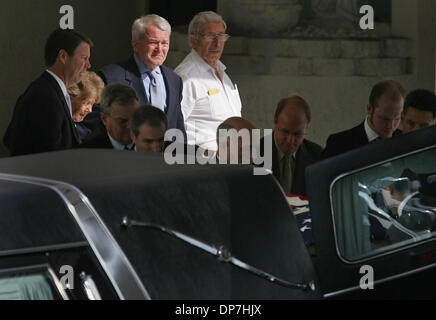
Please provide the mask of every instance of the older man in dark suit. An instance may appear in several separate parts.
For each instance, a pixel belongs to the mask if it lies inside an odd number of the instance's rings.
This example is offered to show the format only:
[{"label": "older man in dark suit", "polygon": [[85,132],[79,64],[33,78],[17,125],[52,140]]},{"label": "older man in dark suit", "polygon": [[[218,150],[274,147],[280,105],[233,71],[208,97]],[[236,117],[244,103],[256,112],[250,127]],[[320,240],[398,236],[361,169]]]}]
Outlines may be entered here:
[{"label": "older man in dark suit", "polygon": [[274,175],[280,183],[284,192],[306,196],[306,184],[305,175],[306,167],[319,160],[322,153],[322,147],[315,143],[309,140],[304,138],[311,120],[311,113],[310,108],[306,100],[302,97],[298,95],[293,95],[281,100],[278,104],[274,117],[274,128],[273,135],[264,137],[261,141],[260,150],[263,151],[264,139],[273,139],[272,144],[272,170]]},{"label": "older man in dark suit", "polygon": [[327,158],[333,156],[349,151],[377,140],[390,138],[394,135],[402,133],[397,129],[400,124],[404,101],[405,91],[400,84],[392,80],[386,80],[378,83],[372,89],[367,107],[367,116],[364,122],[353,128],[329,136],[327,140],[326,147],[323,153],[323,158]]},{"label": "older man in dark suit", "polygon": [[167,117],[169,129],[176,128],[182,131],[186,139],[186,135],[183,115],[181,111],[182,89],[182,79],[170,69],[162,65],[166,58],[169,48],[169,41],[171,30],[170,24],[162,17],[155,15],[147,15],[138,19],[133,23],[132,32],[132,45],[134,54],[126,61],[104,67],[99,73],[106,84],[117,82],[128,85],[135,89],[138,95],[140,105],[148,104],[156,107],[164,111]]},{"label": "older man in dark suit", "polygon": [[47,69],[40,77],[33,82],[19,98],[16,104],[11,121],[4,137],[4,144],[9,149],[12,156],[59,150],[75,147],[81,142],[73,123],[71,101],[66,89],[80,82],[82,76],[91,66],[89,61],[92,42],[85,36],[73,30],[64,30],[58,29],[49,36],[45,48],[45,61]]}]

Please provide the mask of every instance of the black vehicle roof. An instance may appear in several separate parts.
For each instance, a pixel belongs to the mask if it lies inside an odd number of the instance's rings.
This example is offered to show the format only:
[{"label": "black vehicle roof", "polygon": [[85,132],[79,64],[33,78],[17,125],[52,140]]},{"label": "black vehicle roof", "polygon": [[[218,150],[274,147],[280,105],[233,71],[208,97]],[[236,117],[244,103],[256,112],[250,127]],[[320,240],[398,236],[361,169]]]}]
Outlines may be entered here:
[{"label": "black vehicle roof", "polygon": [[86,195],[127,256],[151,297],[161,299],[269,299],[318,297],[320,293],[280,286],[260,278],[244,270],[219,261],[214,256],[160,231],[143,228],[121,228],[121,222],[124,216],[142,222],[154,223],[178,231],[209,244],[226,246],[236,258],[282,279],[295,283],[308,282],[317,278],[300,233],[288,204],[277,183],[271,175],[254,176],[252,166],[167,165],[160,154],[125,152],[110,150],[71,150],[65,151],[0,159],[0,172],[4,173],[39,177],[67,182],[77,187]]}]

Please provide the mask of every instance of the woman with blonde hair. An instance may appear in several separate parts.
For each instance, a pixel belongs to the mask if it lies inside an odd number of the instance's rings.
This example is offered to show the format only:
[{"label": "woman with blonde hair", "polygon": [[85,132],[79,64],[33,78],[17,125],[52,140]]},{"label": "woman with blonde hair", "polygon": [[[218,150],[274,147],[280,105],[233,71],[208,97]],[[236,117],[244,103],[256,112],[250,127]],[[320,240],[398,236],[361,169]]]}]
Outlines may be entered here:
[{"label": "woman with blonde hair", "polygon": [[82,79],[79,83],[67,89],[71,99],[72,109],[72,117],[81,140],[91,133],[91,129],[86,126],[82,123],[84,119],[92,110],[93,105],[100,102],[101,93],[104,87],[104,81],[94,72],[87,71],[82,77]]}]

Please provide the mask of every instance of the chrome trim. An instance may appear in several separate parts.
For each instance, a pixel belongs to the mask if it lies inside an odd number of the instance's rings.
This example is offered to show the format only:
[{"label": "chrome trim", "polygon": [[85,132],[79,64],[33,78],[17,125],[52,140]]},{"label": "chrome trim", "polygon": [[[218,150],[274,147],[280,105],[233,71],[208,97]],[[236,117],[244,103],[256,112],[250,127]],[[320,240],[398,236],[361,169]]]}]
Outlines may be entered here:
[{"label": "chrome trim", "polygon": [[218,261],[232,264],[261,278],[284,287],[305,290],[309,289],[313,291],[315,290],[315,282],[312,280],[307,283],[292,283],[286,280],[281,279],[248,264],[232,256],[230,250],[223,245],[217,245],[209,244],[177,231],[162,226],[157,224],[137,221],[130,219],[126,216],[122,218],[121,226],[126,228],[133,227],[139,227],[155,229],[181,240],[197,248],[217,257]]},{"label": "chrome trim", "polygon": [[89,300],[102,300],[101,296],[97,287],[91,275],[86,274],[86,273],[81,271],[80,276],[82,287]]},{"label": "chrome trim", "polygon": [[[371,291],[375,290],[376,285],[382,284],[382,283],[405,277],[419,272],[424,271],[433,267],[436,267],[436,261],[435,263],[416,269],[408,271],[395,275],[391,276],[378,280],[374,281],[374,289],[367,289],[364,291]],[[336,296],[342,294],[355,291],[358,290],[363,290],[359,286],[356,286],[336,291],[329,293],[323,295],[323,297],[327,298]]]},{"label": "chrome trim", "polygon": [[61,295],[64,301],[65,300],[69,300],[69,298],[64,289],[60,281],[51,267],[48,267],[48,271],[52,278],[53,278],[56,288]]},{"label": "chrome trim", "polygon": [[0,257],[7,256],[17,255],[38,253],[55,251],[67,249],[82,248],[87,247],[89,246],[88,242],[84,241],[80,241],[82,242],[75,242],[67,244],[53,245],[37,247],[19,249],[9,250],[0,251]]},{"label": "chrome trim", "polygon": [[122,250],[88,199],[79,189],[72,185],[64,182],[53,180],[34,177],[8,174],[0,174],[0,180],[25,183],[49,188],[58,194],[65,203],[72,216],[79,226],[93,251],[120,299],[150,299],[150,296]]},{"label": "chrome trim", "polygon": [[400,251],[409,249],[419,245],[424,244],[436,240],[436,238],[429,238],[408,244],[392,250],[387,250],[378,254],[371,255],[360,259],[351,261],[345,259],[339,251],[338,245],[337,232],[336,227],[333,207],[332,202],[332,190],[335,183],[339,180],[345,177],[355,173],[375,167],[385,163],[390,162],[416,154],[427,151],[432,149],[436,150],[436,146],[433,145],[398,156],[380,161],[376,163],[347,172],[343,173],[335,178],[331,183],[329,189],[330,211],[332,219],[333,231],[335,242],[335,248],[338,258],[343,262],[349,265],[359,264],[370,260],[392,254]]},{"label": "chrome trim", "polygon": [[0,275],[9,273],[24,272],[22,271],[36,272],[43,271],[48,272],[49,275],[57,291],[61,296],[63,300],[69,300],[69,298],[64,289],[61,283],[55,273],[52,269],[48,264],[41,264],[37,265],[32,265],[20,267],[13,267],[5,269],[0,269]]}]

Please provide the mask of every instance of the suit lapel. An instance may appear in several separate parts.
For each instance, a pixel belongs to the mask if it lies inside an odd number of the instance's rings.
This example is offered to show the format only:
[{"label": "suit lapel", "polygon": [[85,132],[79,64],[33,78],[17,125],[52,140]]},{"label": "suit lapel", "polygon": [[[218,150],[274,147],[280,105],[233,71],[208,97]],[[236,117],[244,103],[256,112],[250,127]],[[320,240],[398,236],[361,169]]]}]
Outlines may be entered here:
[{"label": "suit lapel", "polygon": [[173,101],[177,95],[177,94],[173,92],[173,86],[170,86],[168,82],[168,74],[166,69],[164,66],[160,66],[164,81],[165,85],[166,95],[166,102],[167,108],[166,113],[167,115],[171,113],[173,109],[173,108],[170,107],[172,106],[174,102]]},{"label": "suit lapel", "polygon": [[98,148],[109,149],[113,149],[114,147],[109,139],[106,128],[103,124],[100,124],[96,130],[94,143],[93,144]]},{"label": "suit lapel", "polygon": [[278,158],[278,153],[274,138],[274,133],[273,131],[272,138],[272,169],[274,176],[278,179],[276,180],[280,181],[280,172]]},{"label": "suit lapel", "polygon": [[44,75],[51,85],[55,91],[58,99],[61,103],[62,104],[65,115],[68,120],[70,128],[73,133],[73,136],[77,144],[81,143],[79,135],[73,122],[67,102],[65,97],[57,81],[48,72],[44,72]]},{"label": "suit lapel", "polygon": [[149,104],[149,102],[147,98],[144,86],[141,75],[134,59],[132,55],[131,57],[127,63],[125,74],[125,79],[128,84],[133,88],[134,88],[138,95],[140,105],[141,104]]},{"label": "suit lapel", "polygon": [[113,146],[109,138],[106,130],[101,130],[101,141],[102,145],[108,148],[113,149]]},{"label": "suit lapel", "polygon": [[367,134],[366,133],[364,125],[364,122],[357,127],[358,131],[357,130],[356,140],[358,140],[356,147],[365,145],[369,143]]},{"label": "suit lapel", "polygon": [[295,158],[295,167],[292,169],[294,170],[293,175],[292,193],[297,194],[302,193],[298,190],[305,190],[305,184],[303,187],[302,183],[303,184],[305,180],[305,169],[303,170],[304,166],[306,165],[307,159],[307,153],[305,141],[304,139],[297,151]]}]

